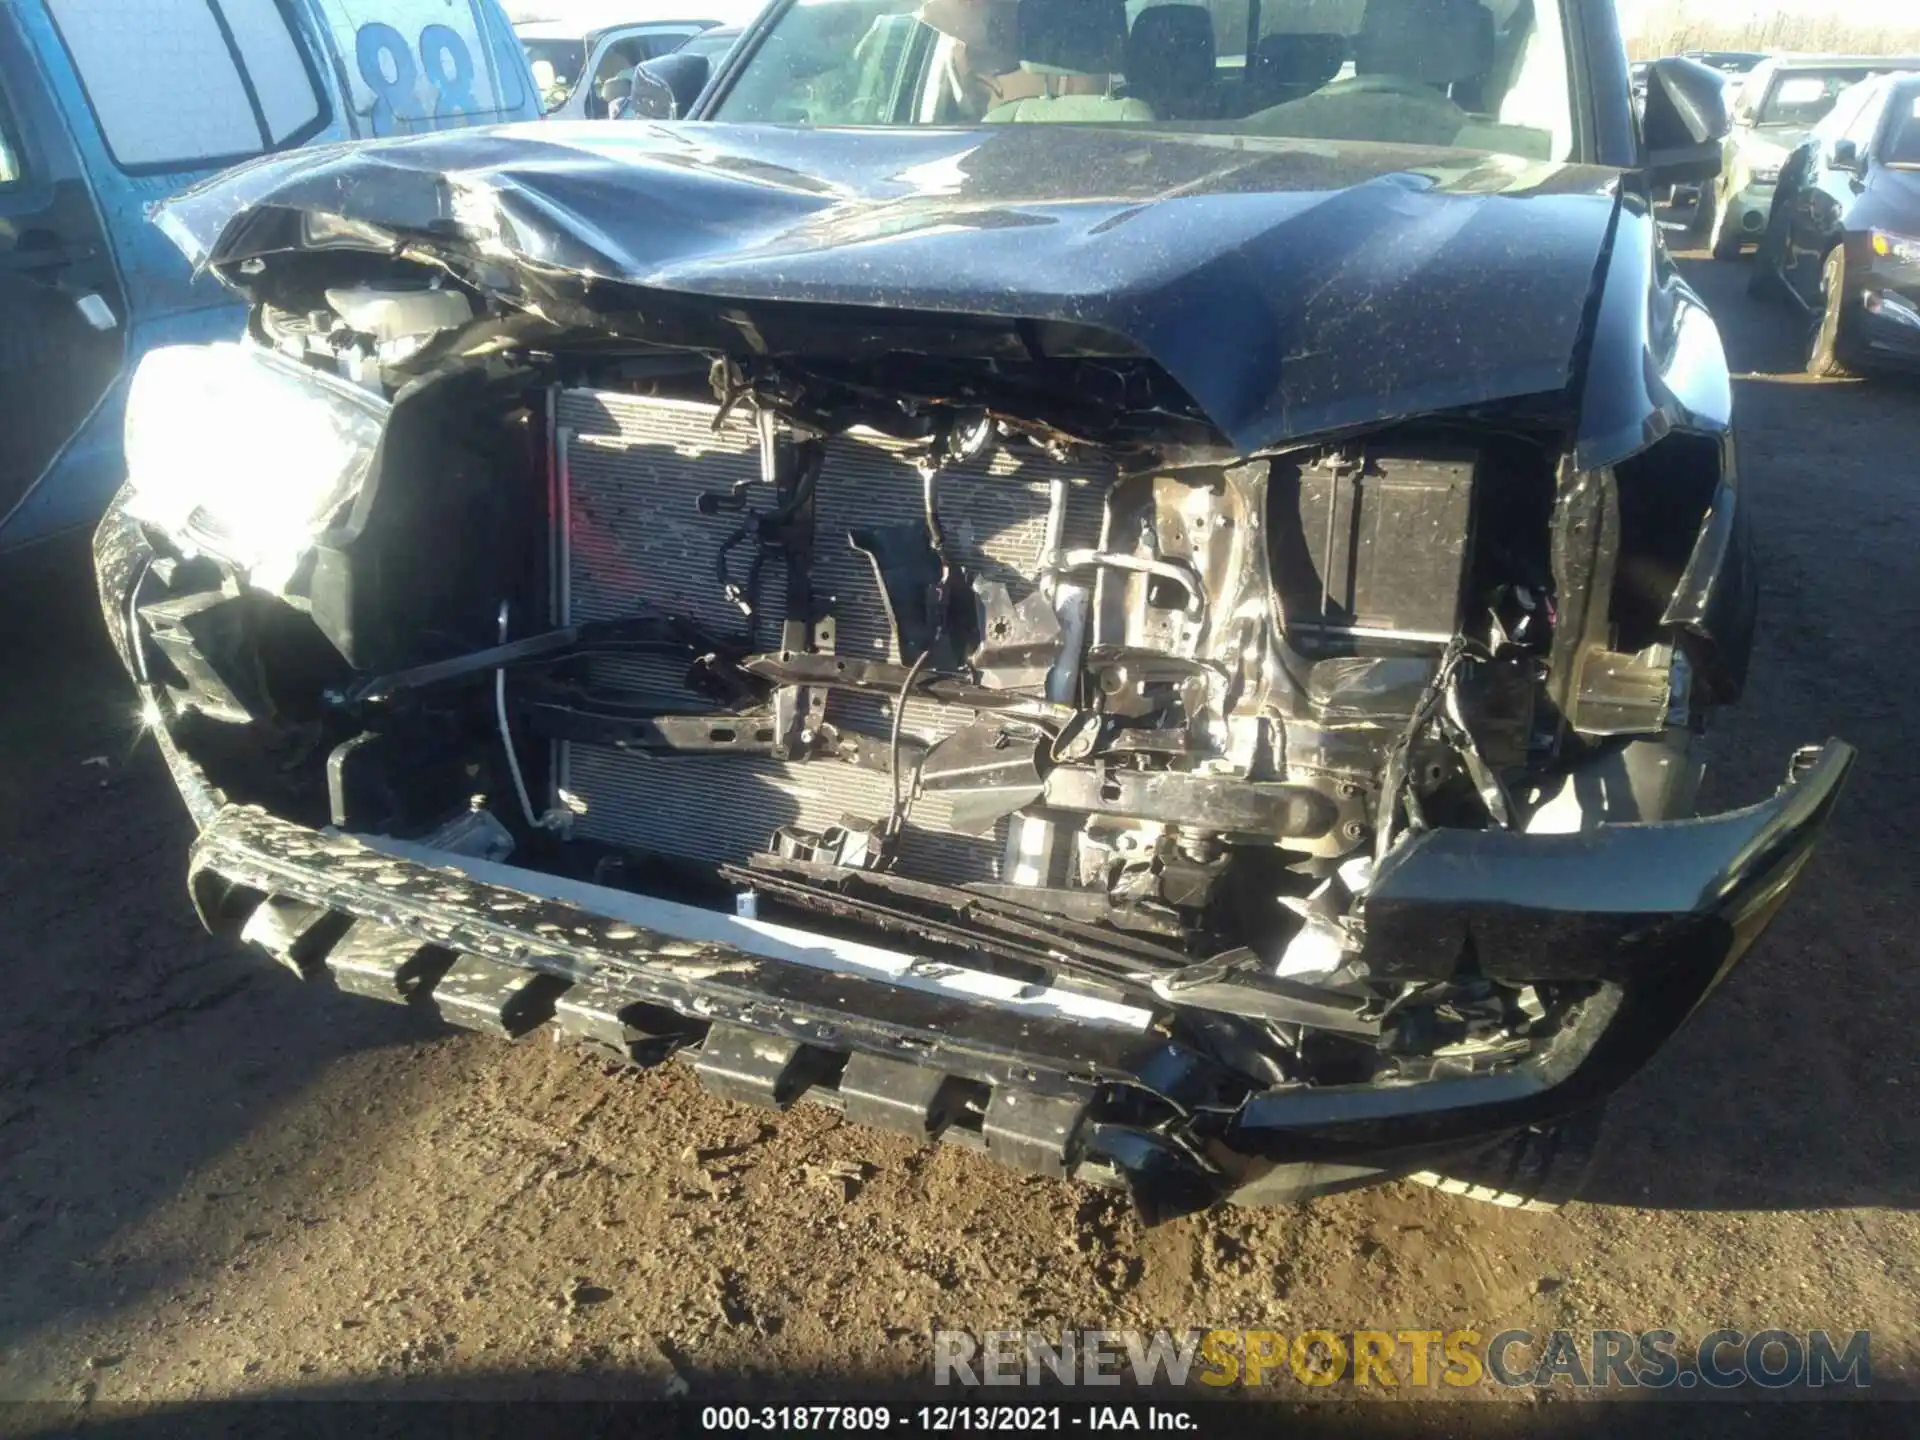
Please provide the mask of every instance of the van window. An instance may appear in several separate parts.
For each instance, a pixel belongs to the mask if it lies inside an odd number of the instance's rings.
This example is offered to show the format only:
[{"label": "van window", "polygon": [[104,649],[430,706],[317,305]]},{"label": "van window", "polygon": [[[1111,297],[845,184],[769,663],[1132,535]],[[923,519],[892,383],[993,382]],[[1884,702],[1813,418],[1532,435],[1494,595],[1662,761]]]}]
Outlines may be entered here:
[{"label": "van window", "polygon": [[128,171],[187,170],[220,165],[301,143],[324,124],[324,107],[314,71],[278,0],[46,0],[114,162]]},{"label": "van window", "polygon": [[[586,63],[585,42],[580,39],[539,38],[523,40],[523,47],[535,74],[536,81],[558,97],[552,104],[561,103],[571,92]],[[542,76],[541,68],[544,64],[548,73]]]},{"label": "van window", "polygon": [[1854,141],[1857,155],[1864,160],[1868,156],[1886,110],[1891,87],[1882,85],[1875,87],[1860,112],[1848,125],[1845,136]]},{"label": "van window", "polygon": [[0,92],[0,188],[12,186],[23,178],[24,172],[10,126],[4,94]]},{"label": "van window", "polygon": [[1905,166],[1920,166],[1920,87],[1907,86],[1895,91],[1893,103],[1893,114],[1881,159],[1885,164]]},{"label": "van window", "polygon": [[1830,149],[1833,142],[1844,136],[1865,105],[1875,92],[1876,82],[1870,81],[1849,88],[1838,97],[1833,108],[1813,129],[1812,135],[1820,141],[1817,153],[1824,155]]},{"label": "van window", "polygon": [[346,71],[357,131],[385,136],[492,122],[525,114],[532,97],[527,81],[528,59],[498,5],[489,0],[317,0]]}]

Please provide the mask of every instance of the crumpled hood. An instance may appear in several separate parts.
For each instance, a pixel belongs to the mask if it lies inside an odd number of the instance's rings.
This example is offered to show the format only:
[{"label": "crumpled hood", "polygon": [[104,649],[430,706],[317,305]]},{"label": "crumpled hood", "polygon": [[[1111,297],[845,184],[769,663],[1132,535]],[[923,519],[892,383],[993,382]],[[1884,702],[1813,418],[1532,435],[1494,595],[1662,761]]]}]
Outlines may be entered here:
[{"label": "crumpled hood", "polygon": [[1055,125],[840,131],[761,126],[589,122],[523,125],[299,152],[246,165],[166,204],[158,219],[186,253],[246,290],[249,271],[269,274],[275,253],[397,238],[455,263],[464,277],[507,302],[568,323],[615,309],[673,311],[677,332],[744,355],[766,346],[753,307],[779,301],[865,313],[868,329],[921,316],[954,331],[958,315],[1083,327],[1109,346],[1155,359],[1240,452],[1342,426],[1565,389],[1573,378],[1616,202],[1617,171],[1437,149]]}]

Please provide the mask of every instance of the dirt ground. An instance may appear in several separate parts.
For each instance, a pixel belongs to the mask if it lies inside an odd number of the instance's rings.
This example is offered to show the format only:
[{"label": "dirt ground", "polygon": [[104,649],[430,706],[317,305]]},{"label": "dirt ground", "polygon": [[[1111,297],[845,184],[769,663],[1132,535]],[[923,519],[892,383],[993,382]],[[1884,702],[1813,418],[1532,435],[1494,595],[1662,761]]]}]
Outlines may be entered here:
[{"label": "dirt ground", "polygon": [[46,555],[4,580],[10,657],[0,716],[0,1398],[45,1398],[76,1414],[108,1402],[294,1393],[525,1396],[767,1393],[774,1384],[922,1383],[932,1327],[1241,1325],[1345,1328],[1670,1327],[1696,1339],[1714,1327],[1873,1330],[1876,1392],[1913,1391],[1920,1278],[1920,975],[1911,944],[1920,772],[1908,744],[1906,703],[1919,693],[1920,384],[1809,382],[1797,372],[1797,324],[1743,296],[1743,267],[1691,263],[1726,329],[1737,378],[1744,477],[1765,563],[1763,632],[1748,701],[1719,726],[1709,802],[1739,804],[1771,790],[1795,745],[1839,734],[1863,754],[1835,829],[1767,940],[1611,1111],[1605,1153],[1586,1200],[1558,1215],[1501,1212],[1404,1184],[1272,1213],[1219,1212],[1143,1231],[1120,1200],[862,1131],[806,1106],[780,1118],[703,1096],[682,1067],[620,1073],[538,1039],[513,1048],[311,986],[198,932],[181,885],[189,827],[150,744],[142,745],[76,556]]}]

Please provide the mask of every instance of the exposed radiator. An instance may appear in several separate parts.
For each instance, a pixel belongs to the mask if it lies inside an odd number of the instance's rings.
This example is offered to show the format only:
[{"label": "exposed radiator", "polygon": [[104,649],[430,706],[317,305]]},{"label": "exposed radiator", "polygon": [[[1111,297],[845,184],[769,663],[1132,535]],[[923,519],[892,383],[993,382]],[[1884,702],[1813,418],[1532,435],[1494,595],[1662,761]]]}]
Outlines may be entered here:
[{"label": "exposed radiator", "polygon": [[[714,406],[567,389],[558,395],[556,444],[564,525],[557,544],[561,580],[556,598],[561,623],[626,617],[644,605],[683,613],[720,632],[737,632],[742,618],[720,591],[714,556],[739,517],[698,515],[697,497],[759,475],[757,443],[750,416],[735,416],[713,433]],[[745,860],[786,823],[817,831],[851,817],[883,821],[892,800],[889,776],[835,760],[781,761],[764,756],[658,757],[567,743],[556,758],[559,784],[585,806],[576,833],[621,845],[712,862]],[[1017,600],[1031,591],[1044,548],[1056,481],[1065,481],[1063,545],[1097,544],[1109,476],[1064,468],[1035,451],[1000,451],[987,462],[955,467],[941,477],[937,513],[950,555],[975,579],[1002,580]],[[849,529],[919,520],[923,491],[906,443],[862,433],[833,439],[816,490],[816,540],[811,579],[816,596],[830,596],[839,656],[898,661],[880,592],[867,558],[848,544]],[[899,873],[953,883],[999,877],[1006,848],[1005,823],[990,837],[952,832],[948,799],[932,792],[913,802],[900,843]],[[605,660],[591,676],[595,684],[673,695],[683,666]],[[884,736],[891,723],[891,700],[834,691],[825,718],[838,727]],[[763,570],[755,638],[758,647],[777,650],[785,576],[771,560]],[[917,700],[908,703],[902,733],[930,742],[967,722],[970,713]],[[744,576],[751,551],[735,549],[735,576]],[[765,509],[771,492],[756,486],[748,503]]]}]

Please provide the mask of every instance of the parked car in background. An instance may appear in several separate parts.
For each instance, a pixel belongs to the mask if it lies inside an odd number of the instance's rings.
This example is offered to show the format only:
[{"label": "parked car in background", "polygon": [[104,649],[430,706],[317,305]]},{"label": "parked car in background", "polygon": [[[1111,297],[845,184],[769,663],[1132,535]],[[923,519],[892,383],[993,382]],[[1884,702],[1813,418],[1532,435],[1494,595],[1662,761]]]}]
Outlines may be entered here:
[{"label": "parked car in background", "polygon": [[1730,77],[1746,77],[1762,62],[1769,57],[1764,52],[1701,50],[1690,50],[1681,52],[1684,58],[1692,59]]},{"label": "parked car in background", "polygon": [[555,119],[608,119],[619,82],[641,63],[674,52],[692,38],[720,24],[719,19],[688,16],[645,20],[587,30],[564,22],[526,21],[514,26],[545,99],[547,113]]},{"label": "parked car in background", "polygon": [[1840,375],[1879,365],[1920,366],[1920,73],[1880,77],[1849,90],[1783,166],[1770,221],[1758,252],[1751,289],[1783,294],[1811,315],[1807,367],[1813,375]]},{"label": "parked car in background", "polygon": [[708,63],[710,71],[717,71],[729,52],[744,32],[744,26],[724,26],[708,30],[688,41],[677,53],[704,58]]},{"label": "parked car in background", "polygon": [[[637,77],[659,77],[661,64],[695,68],[704,78],[718,70],[740,35],[746,35],[739,25],[719,25],[692,38],[671,55],[637,65],[622,77],[625,93],[608,109],[612,119],[648,119],[634,105],[634,87]],[[672,85],[657,80],[657,86],[672,95]]]},{"label": "parked car in background", "polygon": [[[1762,52],[1718,51],[1693,50],[1682,52],[1682,57],[1703,64],[1725,76],[1730,84],[1737,85],[1767,56]],[[1643,60],[1632,63],[1629,72],[1631,89],[1636,104],[1645,99],[1647,72],[1652,62]]]},{"label": "parked car in background", "polygon": [[327,142],[533,117],[541,113],[525,59],[496,0],[447,5],[441,0],[232,0],[219,6],[169,0],[13,0],[0,6],[0,392],[7,406],[0,432],[0,551],[95,521],[120,480],[124,381],[148,350],[172,343],[239,336],[246,314],[228,289],[194,271],[149,218],[149,207],[220,170],[254,158]]},{"label": "parked car in background", "polygon": [[[628,74],[627,97],[615,112],[615,118],[638,119],[679,119],[685,113],[680,96],[697,95],[720,68],[744,31],[743,27],[718,27],[699,35],[672,54],[647,61]],[[637,100],[632,95],[636,86],[651,93]]]},{"label": "parked car in background", "polygon": [[1705,237],[1715,258],[1733,259],[1764,233],[1780,171],[1789,154],[1830,111],[1841,92],[1874,76],[1920,67],[1916,57],[1856,56],[1776,56],[1759,63],[1741,87],[1733,106],[1733,129],[1726,142],[1722,169],[1714,183],[1701,188],[1691,223],[1695,233]]}]

